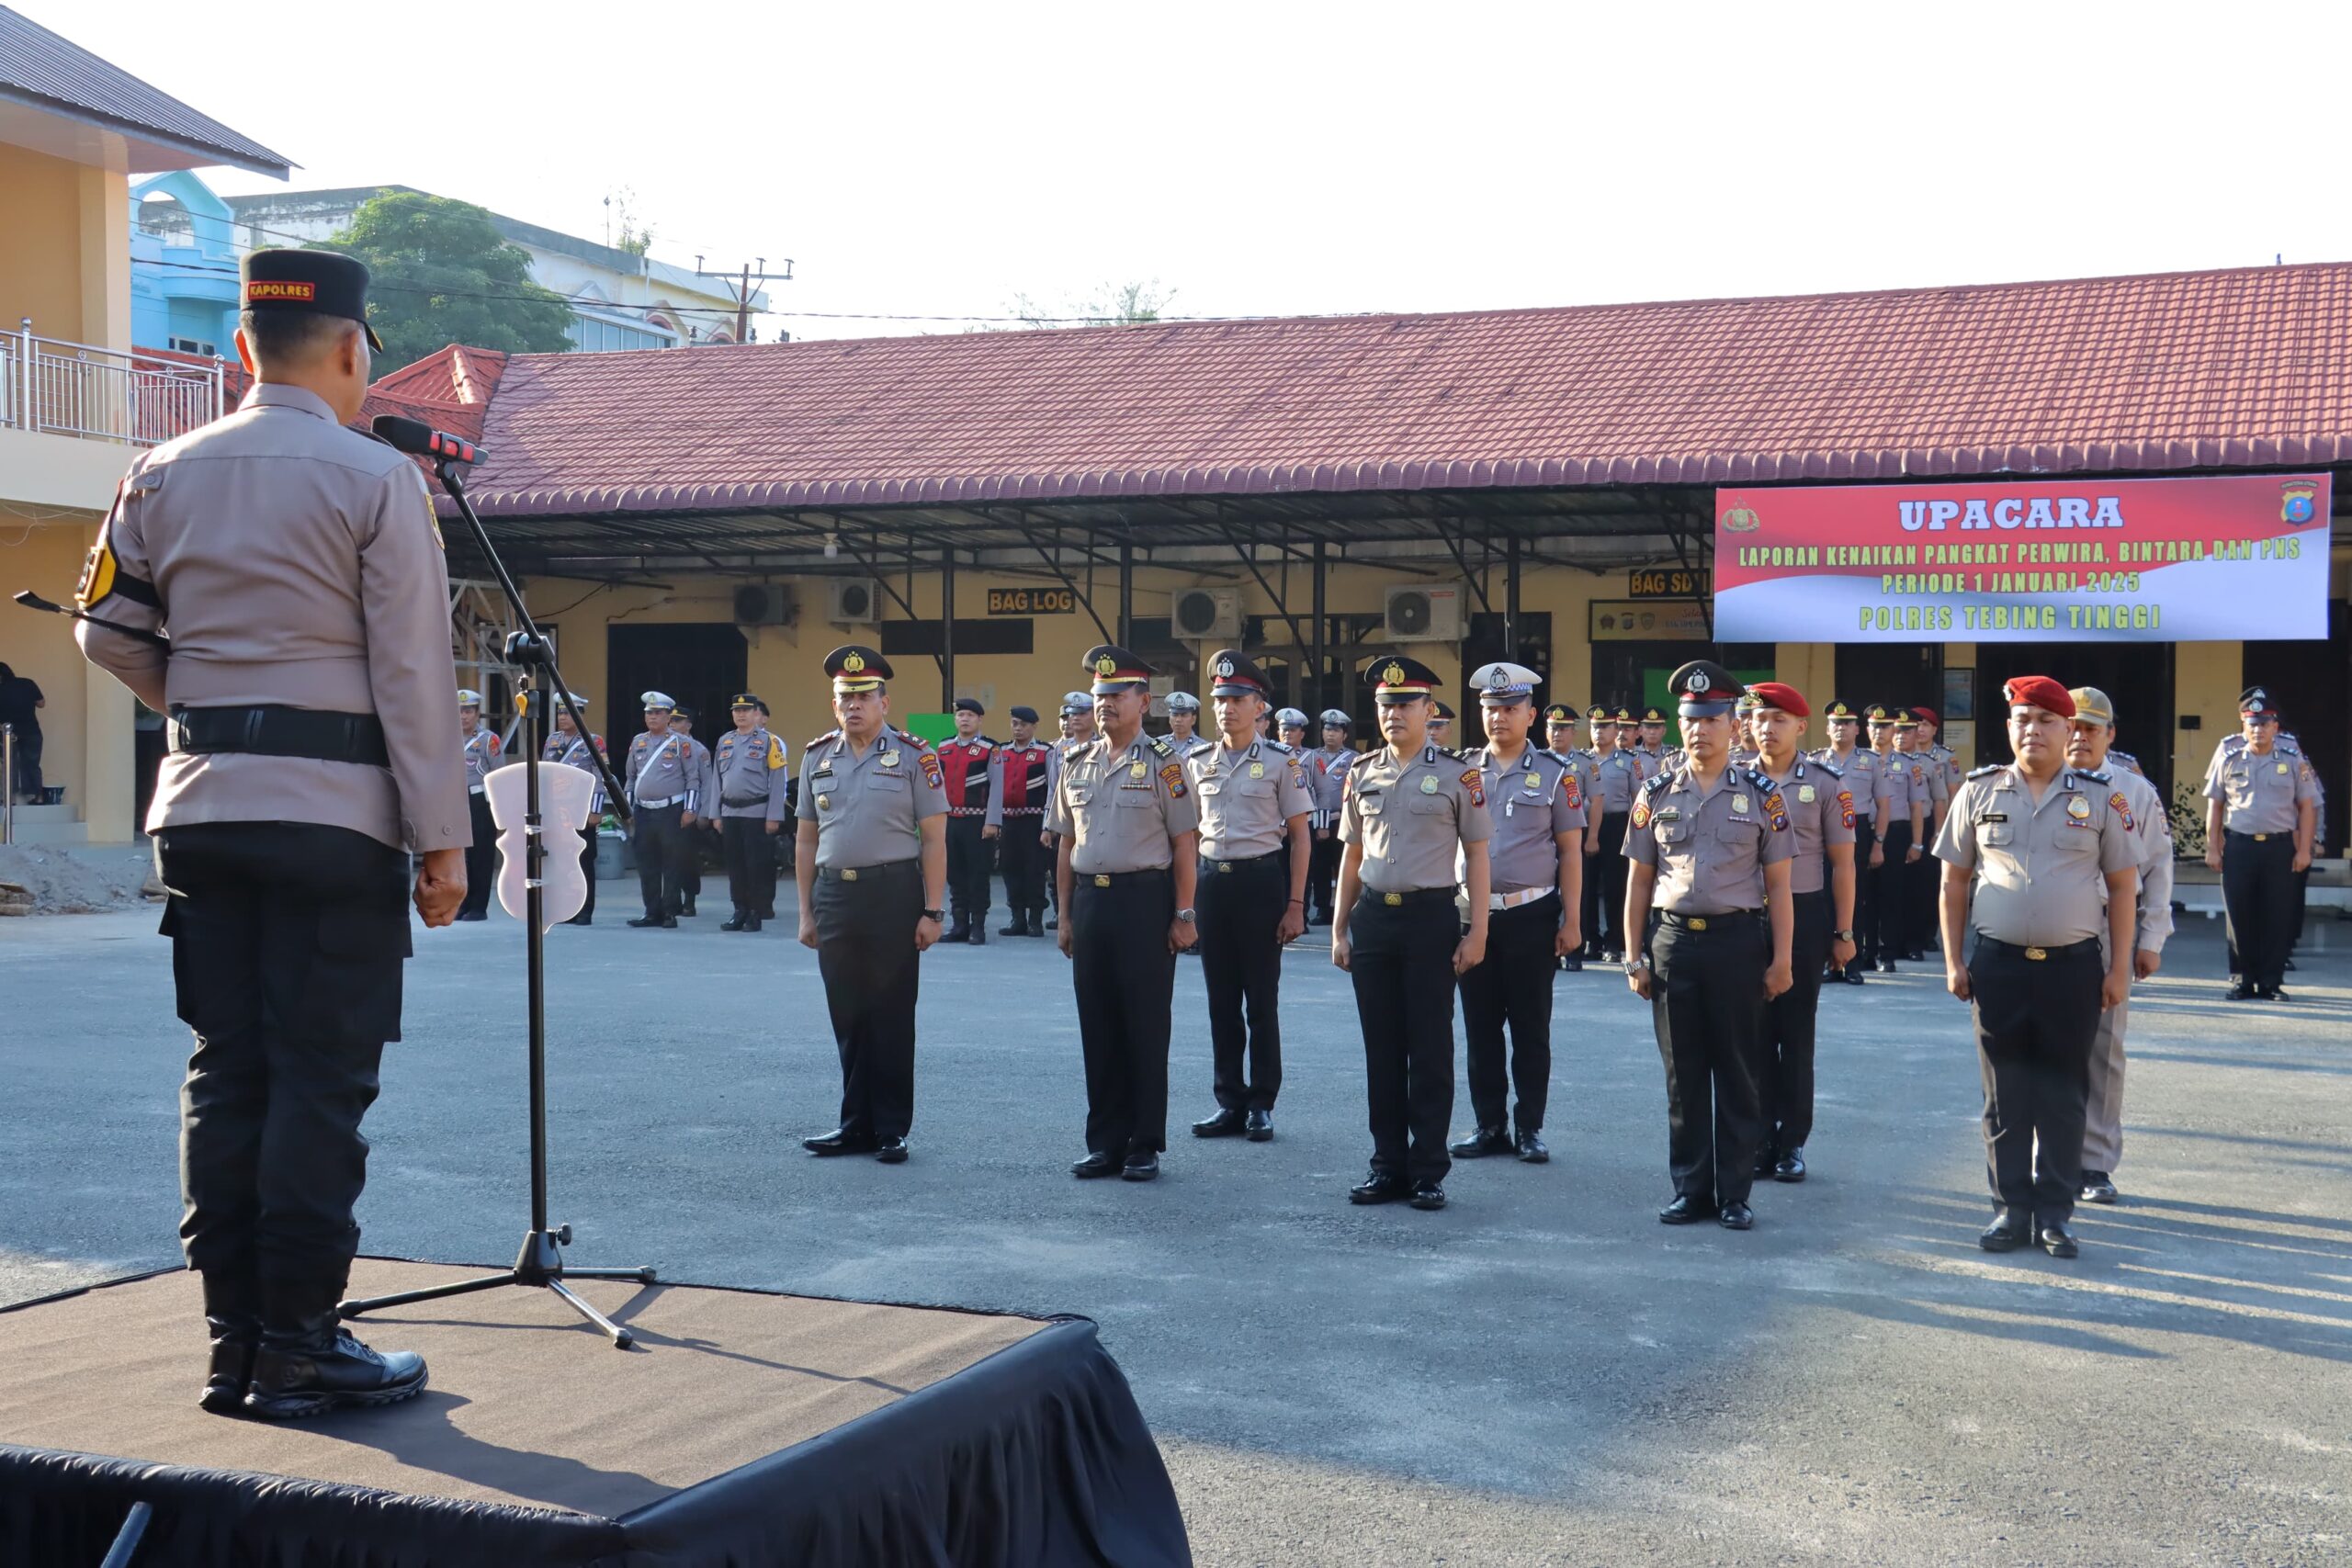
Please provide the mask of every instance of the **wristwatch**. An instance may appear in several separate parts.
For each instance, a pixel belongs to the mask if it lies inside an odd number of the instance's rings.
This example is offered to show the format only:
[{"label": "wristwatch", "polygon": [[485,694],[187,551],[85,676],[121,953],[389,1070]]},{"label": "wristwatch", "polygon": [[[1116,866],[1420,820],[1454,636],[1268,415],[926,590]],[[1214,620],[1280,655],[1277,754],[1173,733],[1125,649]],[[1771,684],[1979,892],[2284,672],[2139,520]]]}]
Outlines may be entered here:
[{"label": "wristwatch", "polygon": [[922,918],[940,923],[944,919],[942,910],[932,908],[926,908],[921,911]]},{"label": "wristwatch", "polygon": [[1187,923],[1195,923],[1195,910],[1190,907],[1177,910],[1175,916],[1178,920]]},{"label": "wristwatch", "polygon": [[1830,933],[1834,941],[1849,942],[1852,942],[1856,940],[1854,932],[1850,930],[1834,931]]},{"label": "wristwatch", "polygon": [[1645,956],[1636,955],[1623,960],[1623,970],[1626,976],[1630,977],[1648,969],[1648,961]]}]

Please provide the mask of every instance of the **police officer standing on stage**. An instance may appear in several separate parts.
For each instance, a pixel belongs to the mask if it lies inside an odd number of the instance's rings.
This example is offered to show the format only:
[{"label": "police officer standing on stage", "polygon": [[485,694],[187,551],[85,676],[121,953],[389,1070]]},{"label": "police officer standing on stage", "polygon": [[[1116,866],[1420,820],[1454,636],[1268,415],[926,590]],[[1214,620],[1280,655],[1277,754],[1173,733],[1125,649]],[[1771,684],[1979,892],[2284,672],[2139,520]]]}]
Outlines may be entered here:
[{"label": "police officer standing on stage", "polygon": [[1283,947],[1304,932],[1310,841],[1305,825],[1313,803],[1304,762],[1294,748],[1256,737],[1256,717],[1266,703],[1264,673],[1237,649],[1222,649],[1209,660],[1218,740],[1185,762],[1199,808],[1199,949],[1206,987],[1217,1111],[1192,1125],[1198,1138],[1244,1134],[1251,1141],[1268,1141],[1282,1076],[1279,996]]},{"label": "police officer standing on stage", "polygon": [[1811,711],[1804,698],[1791,686],[1774,682],[1755,684],[1749,727],[1759,750],[1758,770],[1778,791],[1790,819],[1793,842],[1789,881],[1793,908],[1791,987],[1766,1004],[1758,1062],[1759,1095],[1766,1137],[1756,1156],[1753,1174],[1786,1182],[1803,1181],[1807,1172],[1804,1150],[1813,1124],[1817,1007],[1824,975],[1855,958],[1854,801],[1835,764],[1804,755],[1799,747]]},{"label": "police officer standing on stage", "polygon": [[777,876],[775,853],[769,838],[781,832],[790,793],[786,749],[763,722],[763,706],[754,694],[738,694],[729,707],[733,729],[721,738],[713,754],[714,789],[718,797],[720,829],[733,914],[719,929],[759,932],[765,919],[772,918]]},{"label": "police officer standing on stage", "polygon": [[2313,773],[2300,750],[2278,740],[2279,711],[2265,688],[2253,687],[2240,698],[2244,745],[2218,756],[2203,788],[2208,800],[2206,863],[2221,874],[2232,940],[2240,958],[2241,977],[2227,994],[2230,999],[2287,1000],[2282,977],[2293,935],[2296,875],[2309,867],[2317,824]]},{"label": "police officer standing on stage", "polygon": [[1061,899],[1060,950],[1071,960],[1087,1089],[1086,1156],[1071,1167],[1080,1179],[1119,1175],[1133,1182],[1155,1179],[1166,1144],[1168,1061],[1175,954],[1195,945],[1198,803],[1170,744],[1142,730],[1153,669],[1128,649],[1100,644],[1086,654],[1102,734],[1067,754],[1048,808],[1047,828],[1058,837],[1057,876]]},{"label": "police officer standing on stage", "polygon": [[1340,845],[1335,834],[1346,775],[1357,757],[1351,744],[1352,719],[1341,709],[1325,709],[1320,716],[1321,747],[1306,757],[1308,781],[1315,806],[1309,819],[1313,839],[1309,873],[1312,896],[1311,923],[1327,926],[1332,923]]},{"label": "police officer standing on stage", "polygon": [[341,1330],[336,1310],[360,1234],[352,1211],[366,1180],[362,1116],[377,1096],[382,1045],[401,1037],[402,962],[410,953],[407,851],[419,855],[413,899],[428,928],[449,924],[466,895],[467,772],[447,734],[455,682],[442,544],[419,468],[387,445],[345,427],[360,415],[372,365],[363,264],[325,251],[257,250],[243,258],[237,348],[254,384],[234,413],[134,457],[89,558],[78,597],[100,619],[170,637],[168,648],[85,621],[75,631],[84,652],[171,723],[150,814],[181,1016],[197,1036],[181,1097],[182,1240],[189,1267],[200,1273],[211,1346],[203,1409],[279,1419],[404,1400],[425,1386],[426,1366],[414,1354],[376,1352]]},{"label": "police officer standing on stage", "polygon": [[938,748],[948,801],[947,846],[952,923],[943,941],[986,945],[985,924],[990,900],[995,842],[1001,833],[1001,818],[991,809],[997,741],[980,733],[985,706],[968,695],[954,702],[956,736]]},{"label": "police officer standing on stage", "polygon": [[[1579,949],[1585,807],[1577,768],[1532,741],[1534,671],[1514,663],[1496,661],[1473,672],[1488,743],[1467,753],[1464,761],[1481,771],[1491,833],[1485,855],[1490,868],[1485,961],[1458,975],[1466,1038],[1467,1077],[1476,1127],[1448,1151],[1458,1159],[1512,1153],[1526,1163],[1544,1163],[1550,1156],[1541,1135],[1547,1106],[1551,1059],[1552,988],[1560,958]],[[1507,1072],[1503,1036],[1510,1034]]]},{"label": "police officer standing on stage", "polygon": [[2075,705],[2066,688],[2046,676],[2025,676],[2008,682],[2004,692],[2013,764],[1983,767],[1967,775],[1935,850],[1944,865],[1940,908],[1948,990],[1972,1005],[1985,1089],[1983,1122],[1996,1216],[1978,1240],[1990,1252],[2037,1243],[2054,1258],[2075,1258],[2078,1247],[2066,1227],[2079,1191],[2090,1056],[2101,1010],[2125,1002],[2132,976],[2133,908],[2142,852],[2108,774],[2068,769],[2064,753]]},{"label": "police officer standing on stage", "polygon": [[473,840],[466,854],[468,893],[457,919],[461,921],[484,921],[494,878],[497,829],[486,798],[486,775],[497,767],[501,750],[498,735],[481,723],[482,694],[469,689],[457,693]]},{"label": "police officer standing on stage", "polygon": [[1016,705],[1008,710],[1012,739],[996,748],[990,764],[994,771],[984,825],[1000,829],[1000,853],[1011,922],[998,933],[1006,936],[1043,936],[1047,858],[1041,843],[1043,818],[1059,761],[1059,751],[1035,737],[1038,715],[1033,706]]},{"label": "police officer standing on stage", "polygon": [[872,1153],[883,1164],[903,1163],[913,1111],[919,955],[941,939],[946,870],[944,777],[939,756],[922,739],[888,727],[889,661],[871,648],[844,644],[825,656],[838,725],[804,750],[796,869],[801,944],[816,950],[842,1065],[842,1098],[839,1126],[831,1133],[804,1139],[802,1146],[820,1156]]},{"label": "police officer standing on stage", "polygon": [[[1349,772],[1340,823],[1343,845],[1338,917],[1332,929],[1332,962],[1351,976],[1365,1046],[1369,1118],[1374,1147],[1368,1178],[1349,1191],[1351,1202],[1375,1205],[1407,1199],[1417,1209],[1438,1210],[1447,1203],[1442,1183],[1452,1163],[1444,1143],[1453,1103],[1453,981],[1485,960],[1489,917],[1488,818],[1483,773],[1428,739],[1437,674],[1417,660],[1395,655],[1374,660],[1363,677],[1374,689],[1385,746],[1361,756]],[[1466,932],[1456,919],[1457,885],[1469,899]]]},{"label": "police officer standing on stage", "polygon": [[[1877,824],[1886,818],[1883,809],[1886,803],[1885,768],[1875,751],[1858,744],[1862,718],[1853,704],[1835,698],[1824,711],[1829,745],[1812,754],[1837,770],[1854,803],[1856,887],[1852,924],[1861,943],[1868,944],[1875,918],[1873,890],[1876,871],[1883,863],[1883,850],[1878,839]],[[1824,982],[1862,985],[1869,961],[1865,952],[1825,970]]]},{"label": "police officer standing on stage", "polygon": [[645,731],[633,738],[621,775],[622,786],[628,792],[644,915],[627,922],[631,928],[675,928],[683,903],[684,871],[690,849],[687,834],[695,820],[703,779],[694,762],[691,738],[674,732],[671,723],[676,702],[666,694],[652,690],[642,694]]},{"label": "police officer standing on stage", "polygon": [[1625,709],[1596,705],[1587,712],[1598,783],[1587,795],[1588,818],[1598,824],[1592,838],[1593,863],[1589,865],[1584,893],[1586,958],[1613,963],[1640,947],[1638,937],[1629,945],[1623,925],[1628,864],[1623,852],[1634,799],[1644,778],[1638,758],[1621,742],[1632,722]]},{"label": "police officer standing on stage", "polygon": [[1795,841],[1785,802],[1765,774],[1729,767],[1733,705],[1742,688],[1719,664],[1702,660],[1680,666],[1668,680],[1681,720],[1685,762],[1645,784],[1629,824],[1624,853],[1631,863],[1625,929],[1639,933],[1657,916],[1647,953],[1630,953],[1624,965],[1631,988],[1652,1003],[1654,1029],[1666,1070],[1669,1123],[1669,1163],[1676,1196],[1658,1214],[1665,1224],[1680,1224],[1714,1217],[1727,1229],[1747,1230],[1755,1221],[1748,1202],[1755,1156],[1767,1134],[1757,1077],[1761,1004],[1791,989],[1794,918],[1789,867]]},{"label": "police officer standing on stage", "polygon": [[[605,741],[600,734],[582,739],[563,704],[554,704],[552,730],[543,747],[542,759],[548,763],[573,767],[589,773],[597,780],[590,799],[588,821],[580,830],[582,842],[580,858],[587,888],[581,910],[563,923],[582,926],[592,925],[595,902],[597,850],[601,818],[605,807],[602,780],[590,748],[598,755],[605,754]],[[573,694],[571,703],[584,711],[589,699]]]}]

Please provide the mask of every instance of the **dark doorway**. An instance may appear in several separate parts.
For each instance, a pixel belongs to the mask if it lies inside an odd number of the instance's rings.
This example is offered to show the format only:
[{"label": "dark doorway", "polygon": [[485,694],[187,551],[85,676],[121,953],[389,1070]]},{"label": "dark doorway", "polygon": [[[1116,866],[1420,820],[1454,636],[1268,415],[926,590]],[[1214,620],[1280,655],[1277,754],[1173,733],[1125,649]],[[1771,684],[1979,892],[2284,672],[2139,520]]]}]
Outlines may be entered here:
[{"label": "dark doorway", "polygon": [[1555,693],[1552,615],[1547,612],[1522,612],[1518,618],[1517,647],[1507,644],[1503,637],[1505,616],[1499,613],[1475,612],[1470,615],[1468,634],[1462,649],[1462,686],[1453,705],[1464,719],[1457,721],[1456,736],[1464,748],[1484,743],[1483,727],[1477,717],[1478,693],[1470,679],[1473,672],[1487,663],[1501,660],[1523,664],[1544,679],[1535,697],[1539,705],[1563,700],[1582,707],[1577,694]]},{"label": "dark doorway", "polygon": [[[1702,659],[1713,660],[1741,682],[1769,680],[1775,674],[1775,647],[1770,643],[1730,644],[1687,641],[1634,641],[1597,642],[1592,646],[1593,690],[1584,701],[1623,705],[1636,713],[1656,705],[1668,714],[1668,745],[1679,744],[1679,731],[1667,683],[1673,671],[1687,662]],[[1577,701],[1577,694],[1563,694],[1564,700]]]},{"label": "dark doorway", "polygon": [[2071,688],[2094,686],[2108,694],[2117,713],[2117,746],[2132,755],[2166,801],[2172,800],[2175,647],[2170,643],[1989,642],[1977,644],[1975,757],[1966,760],[1972,767],[2010,761],[2002,690],[2007,681],[2027,674],[2047,674]]},{"label": "dark doorway", "polygon": [[[1842,699],[1859,709],[1882,703],[1896,706],[1927,706],[1941,714],[1946,705],[1943,685],[1943,645],[1939,643],[1898,643],[1891,644],[1840,644],[1836,652],[1835,692],[1815,699],[1818,703]],[[1978,706],[1982,709],[1984,686],[1980,677]]]},{"label": "dark doorway", "polygon": [[642,693],[656,690],[665,693],[692,711],[695,737],[707,748],[731,723],[729,711],[733,696],[746,687],[748,646],[741,630],[725,622],[611,626],[608,630],[607,742],[616,767],[626,757],[630,739],[643,728]]},{"label": "dark doorway", "polygon": [[2285,730],[2295,735],[2301,749],[2318,771],[2326,793],[2321,842],[2341,855],[2347,841],[2347,796],[2352,796],[2352,746],[2347,746],[2347,724],[2352,722],[2352,612],[2343,599],[2329,603],[2327,641],[2246,641],[2244,646],[2243,685],[2263,684],[2281,705]]}]

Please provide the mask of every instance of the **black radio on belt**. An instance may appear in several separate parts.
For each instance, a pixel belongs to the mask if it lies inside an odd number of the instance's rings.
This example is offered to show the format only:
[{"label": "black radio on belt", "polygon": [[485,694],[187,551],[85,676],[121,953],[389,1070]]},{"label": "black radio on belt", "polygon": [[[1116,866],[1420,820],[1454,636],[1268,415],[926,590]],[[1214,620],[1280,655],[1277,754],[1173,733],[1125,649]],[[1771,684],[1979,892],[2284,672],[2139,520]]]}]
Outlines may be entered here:
[{"label": "black radio on belt", "polygon": [[170,750],[185,754],[245,753],[390,767],[390,760],[383,725],[377,715],[300,709],[276,704],[240,707],[174,707],[169,716]]}]

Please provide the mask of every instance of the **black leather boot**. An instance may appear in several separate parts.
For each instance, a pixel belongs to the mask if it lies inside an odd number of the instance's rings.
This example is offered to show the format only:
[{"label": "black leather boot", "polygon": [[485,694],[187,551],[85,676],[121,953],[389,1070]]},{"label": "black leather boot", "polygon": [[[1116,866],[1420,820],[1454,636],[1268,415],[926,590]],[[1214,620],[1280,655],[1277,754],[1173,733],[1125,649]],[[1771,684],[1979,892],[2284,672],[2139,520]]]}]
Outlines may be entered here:
[{"label": "black leather boot", "polygon": [[198,1402],[203,1410],[217,1415],[240,1415],[250,1382],[254,1359],[263,1334],[258,1280],[247,1270],[220,1270],[201,1275],[205,1312],[210,1341],[209,1363],[206,1383]]},{"label": "black leather boot", "polygon": [[244,1406],[248,1414],[266,1420],[300,1419],[340,1409],[390,1404],[414,1396],[427,1385],[427,1368],[422,1358],[411,1352],[377,1352],[344,1330],[335,1309],[345,1280],[337,1275],[294,1280],[265,1280],[261,1285],[264,1331]]},{"label": "black leather boot", "polygon": [[1032,934],[1026,923],[1023,910],[1017,907],[1010,911],[1010,924],[1004,928],[1000,928],[999,936],[1015,937]]}]

